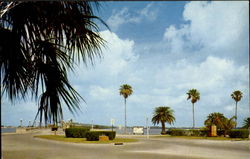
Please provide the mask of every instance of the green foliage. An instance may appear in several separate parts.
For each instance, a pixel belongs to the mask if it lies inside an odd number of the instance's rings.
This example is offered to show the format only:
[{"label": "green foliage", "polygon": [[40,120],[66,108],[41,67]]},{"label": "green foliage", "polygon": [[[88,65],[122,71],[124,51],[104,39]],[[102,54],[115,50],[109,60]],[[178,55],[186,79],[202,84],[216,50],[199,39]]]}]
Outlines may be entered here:
[{"label": "green foliage", "polygon": [[57,131],[58,129],[58,127],[53,127],[52,126],[51,131]]},{"label": "green foliage", "polygon": [[212,113],[210,113],[207,117],[207,118],[204,123],[204,125],[207,127],[211,127],[209,126],[215,125],[217,127],[217,131],[218,129],[222,129],[223,128],[222,121],[225,120],[225,117],[222,113],[216,112]]},{"label": "green foliage", "polygon": [[241,99],[243,97],[243,93],[241,91],[238,90],[234,91],[231,95],[232,99],[234,99],[236,103],[235,112],[235,127],[236,129],[237,121],[237,104]]},{"label": "green foliage", "polygon": [[191,99],[191,102],[194,103],[196,103],[199,99],[200,101],[200,95],[199,91],[195,89],[192,89],[187,92],[188,97],[187,100]]},{"label": "green foliage", "polygon": [[192,89],[187,92],[188,97],[187,100],[191,99],[192,106],[193,118],[193,129],[195,126],[195,118],[194,115],[195,117],[194,112],[194,103],[196,103],[199,99],[200,101],[200,95],[199,91],[195,89]]},{"label": "green foliage", "polygon": [[237,90],[238,91],[234,91],[231,95],[232,98],[237,102],[239,102],[243,96],[243,93],[241,91]]},{"label": "green foliage", "polygon": [[73,128],[69,128],[65,129],[65,134],[67,138],[86,138],[86,133],[90,130],[87,128],[75,127]]},{"label": "green foliage", "polygon": [[132,87],[130,85],[126,84],[122,85],[121,84],[119,91],[120,89],[120,95],[124,95],[123,96],[125,99],[133,93]]},{"label": "green foliage", "polygon": [[209,132],[209,130],[207,129],[170,129],[168,133],[172,136],[207,136]]},{"label": "green foliage", "polygon": [[163,106],[159,106],[161,107],[156,107],[154,111],[154,115],[153,116],[152,121],[154,125],[157,124],[161,123],[159,122],[164,122],[164,123],[166,122],[170,124],[172,124],[175,120],[175,118],[173,114],[174,111],[169,107]]},{"label": "green foliage", "polygon": [[159,106],[161,107],[156,107],[154,111],[154,114],[152,120],[152,122],[155,126],[155,124],[159,124],[161,121],[162,126],[162,130],[161,134],[166,134],[165,129],[165,124],[166,122],[170,124],[172,124],[175,120],[174,114],[173,113],[174,111],[169,107],[163,106]]},{"label": "green foliage", "polygon": [[243,127],[241,128],[248,129],[250,126],[250,117],[249,117],[245,119],[243,125]]},{"label": "green foliage", "polygon": [[229,131],[229,134],[230,138],[248,138],[249,134],[249,131],[246,129],[233,129]]},{"label": "green foliage", "polygon": [[223,135],[227,134],[228,131],[222,130],[217,130],[217,136],[225,136]]},{"label": "green foliage", "polygon": [[229,132],[233,127],[234,129],[236,122],[235,124],[234,118],[235,120],[235,116],[233,116],[233,117],[229,119],[223,115],[224,114],[217,112],[213,112],[215,113],[210,113],[207,117],[207,119],[204,123],[206,127],[209,127],[213,125],[216,125],[217,129],[217,135],[219,135],[219,136],[224,134],[224,135],[228,134],[228,130]]},{"label": "green foliage", "polygon": [[1,16],[0,29],[0,46],[1,50],[0,57],[0,65],[3,79],[1,84],[6,95],[11,101],[22,98],[24,99],[31,94],[34,98],[39,100],[38,111],[36,118],[40,115],[40,123],[44,117],[45,123],[50,122],[56,123],[63,118],[62,101],[72,113],[79,109],[81,97],[71,85],[68,78],[68,71],[73,71],[76,63],[82,61],[86,64],[88,59],[93,63],[94,57],[101,57],[101,49],[104,45],[105,41],[101,36],[99,30],[97,23],[96,25],[97,20],[106,25],[102,20],[94,15],[94,10],[93,6],[98,3],[94,3],[87,1],[55,1],[45,2],[32,1],[26,2],[17,1],[15,2],[1,2],[0,9]]},{"label": "green foliage", "polygon": [[86,133],[86,137],[87,141],[97,141],[99,140],[99,136],[100,136],[104,135],[109,137],[109,140],[114,140],[116,135],[116,132],[114,131],[89,131]]}]

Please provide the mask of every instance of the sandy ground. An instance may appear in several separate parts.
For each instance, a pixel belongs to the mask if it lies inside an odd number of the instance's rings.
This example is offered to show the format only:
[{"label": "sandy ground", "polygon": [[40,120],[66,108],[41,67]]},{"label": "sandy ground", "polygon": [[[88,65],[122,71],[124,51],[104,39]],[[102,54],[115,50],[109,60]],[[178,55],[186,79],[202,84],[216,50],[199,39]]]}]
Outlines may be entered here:
[{"label": "sandy ground", "polygon": [[[52,134],[54,133],[47,130],[37,131],[32,133],[14,134],[2,134],[2,153],[3,159],[101,159],[166,159],[212,159],[250,159],[250,141],[228,141],[206,140],[201,140],[195,139],[195,140],[175,138],[155,138],[151,137],[148,139],[144,136],[131,136],[117,135],[120,137],[139,138],[139,141],[134,143],[124,143],[124,145],[104,144],[90,144],[70,143],[34,138],[33,135],[44,134]],[[58,134],[62,134],[63,132],[59,130]]]}]

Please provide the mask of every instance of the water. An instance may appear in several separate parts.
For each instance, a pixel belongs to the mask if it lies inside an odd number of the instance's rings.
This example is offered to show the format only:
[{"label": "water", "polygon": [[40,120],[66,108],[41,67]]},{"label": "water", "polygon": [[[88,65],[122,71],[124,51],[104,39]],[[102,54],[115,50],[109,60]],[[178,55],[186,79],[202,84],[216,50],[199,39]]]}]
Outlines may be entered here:
[{"label": "water", "polygon": [[1,128],[1,133],[15,133],[16,132],[16,128]]},{"label": "water", "polygon": [[[162,130],[161,128],[150,128],[149,131],[149,135],[160,135]],[[124,128],[120,129],[119,128],[115,128],[114,131],[116,131],[117,134],[124,134]],[[127,134],[133,134],[133,128],[127,128]],[[145,128],[143,130],[145,136],[147,133],[147,129]]]}]

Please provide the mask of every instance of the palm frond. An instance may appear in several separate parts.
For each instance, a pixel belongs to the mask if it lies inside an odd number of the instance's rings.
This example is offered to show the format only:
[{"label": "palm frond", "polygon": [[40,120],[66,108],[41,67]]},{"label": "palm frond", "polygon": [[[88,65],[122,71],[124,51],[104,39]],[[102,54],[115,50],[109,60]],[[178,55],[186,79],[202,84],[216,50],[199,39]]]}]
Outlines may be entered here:
[{"label": "palm frond", "polygon": [[131,86],[127,84],[123,84],[125,85],[121,85],[119,91],[120,91],[120,95],[121,95],[125,98],[126,98],[132,94],[133,92],[133,90]]},{"label": "palm frond", "polygon": [[1,15],[0,24],[0,66],[3,77],[3,86],[10,99],[13,100],[20,96],[24,98],[28,91],[31,91],[34,97],[37,99],[41,91],[39,106],[40,118],[44,115],[45,120],[56,122],[62,117],[62,99],[72,113],[79,108],[80,95],[76,92],[70,84],[67,77],[67,72],[74,70],[74,62],[82,61],[86,64],[89,59],[93,65],[94,57],[101,57],[101,49],[105,44],[105,40],[99,35],[99,29],[94,20],[98,20],[106,26],[105,22],[93,14],[92,4],[99,4],[86,1],[73,1],[33,2],[29,1],[27,2],[11,2],[1,3],[0,10]]},{"label": "palm frond", "polygon": [[154,114],[152,120],[152,122],[155,126],[155,124],[159,124],[160,122],[164,122],[164,123],[166,122],[170,124],[174,123],[175,119],[173,112],[174,112],[170,107],[162,106],[158,107],[156,107],[154,111]]},{"label": "palm frond", "polygon": [[191,99],[191,102],[194,103],[196,103],[199,99],[200,101],[200,95],[199,91],[195,89],[192,89],[187,92],[188,97],[187,100]]}]

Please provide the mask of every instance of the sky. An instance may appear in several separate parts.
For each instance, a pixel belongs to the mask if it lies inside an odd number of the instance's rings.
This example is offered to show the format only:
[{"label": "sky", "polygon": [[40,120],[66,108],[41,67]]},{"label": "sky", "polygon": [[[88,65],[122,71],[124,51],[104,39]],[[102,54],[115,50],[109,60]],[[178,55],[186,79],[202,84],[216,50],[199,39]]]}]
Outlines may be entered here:
[{"label": "sky", "polygon": [[[95,14],[106,22],[111,30],[100,24],[100,34],[106,41],[106,47],[102,49],[103,58],[95,58],[94,66],[81,64],[76,68],[75,72],[68,75],[73,86],[87,102],[81,102],[81,110],[73,116],[64,104],[63,111],[65,120],[73,119],[73,121],[83,123],[91,123],[105,125],[110,125],[111,118],[115,120],[115,126],[124,125],[124,99],[119,93],[119,89],[122,84],[128,84],[132,86],[133,94],[127,98],[127,126],[146,126],[146,117],[151,121],[155,107],[168,106],[173,109],[176,120],[172,126],[177,127],[192,127],[192,105],[186,94],[190,89],[195,88],[200,92],[200,100],[195,103],[195,122],[197,127],[204,127],[204,121],[210,113],[217,112],[223,113],[228,118],[235,114],[235,102],[231,97],[231,93],[236,90],[243,91],[243,97],[238,104],[238,125],[241,126],[245,118],[249,117],[249,9],[249,1],[214,1],[210,2],[200,1],[183,2],[165,1],[123,2],[112,1],[108,2],[101,2],[101,9]],[[29,120],[34,120],[38,108],[36,100],[17,101],[14,105],[10,103],[7,98],[4,98],[1,110],[2,114],[1,121],[3,125],[9,125],[18,126],[21,118],[27,126]]]}]

